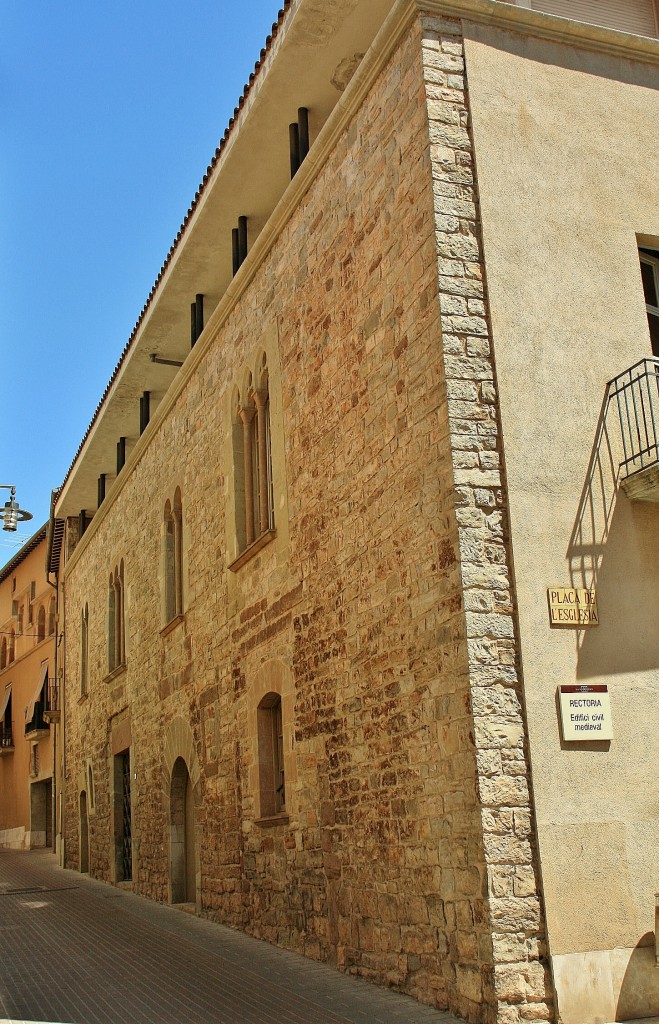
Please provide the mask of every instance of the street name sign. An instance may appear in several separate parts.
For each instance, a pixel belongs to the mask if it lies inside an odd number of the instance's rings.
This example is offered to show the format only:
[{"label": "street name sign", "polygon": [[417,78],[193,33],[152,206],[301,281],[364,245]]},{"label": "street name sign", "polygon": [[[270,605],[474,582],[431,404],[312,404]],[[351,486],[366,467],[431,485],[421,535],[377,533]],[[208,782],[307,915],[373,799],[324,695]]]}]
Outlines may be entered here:
[{"label": "street name sign", "polygon": [[547,590],[551,625],[575,627],[595,626],[599,624],[596,594],[594,589],[554,587]]}]

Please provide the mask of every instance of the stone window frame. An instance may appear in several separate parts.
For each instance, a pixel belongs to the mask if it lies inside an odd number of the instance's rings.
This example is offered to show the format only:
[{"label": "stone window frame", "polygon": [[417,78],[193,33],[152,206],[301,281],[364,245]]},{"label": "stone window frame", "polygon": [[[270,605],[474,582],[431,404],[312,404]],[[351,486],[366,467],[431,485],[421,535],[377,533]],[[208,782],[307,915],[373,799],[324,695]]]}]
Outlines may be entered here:
[{"label": "stone window frame", "polygon": [[[257,571],[266,564],[259,555],[264,548],[269,563],[274,558],[280,565],[288,559],[289,537],[284,401],[279,349],[279,327],[275,319],[264,325],[254,345],[245,352],[240,364],[236,366],[221,400],[224,408],[220,456],[224,478],[225,508],[226,566],[229,572],[227,580],[227,597],[230,609],[240,605],[244,575],[241,568]],[[249,547],[245,546],[244,494],[241,490],[244,476],[243,424],[239,416],[240,396],[248,394],[249,389],[259,390],[255,385],[263,384],[263,369],[267,371],[269,426],[269,467],[270,479],[269,496],[272,528],[261,534]]]},{"label": "stone window frame", "polygon": [[94,815],[96,810],[95,791],[95,784],[93,772],[93,768],[91,760],[87,758],[86,763],[86,782],[87,786],[88,808],[90,815]]},{"label": "stone window frame", "polygon": [[257,708],[257,729],[259,760],[259,810],[261,818],[272,818],[286,814],[286,795],[282,703],[279,693],[272,691],[263,697]]},{"label": "stone window frame", "polygon": [[162,530],[162,578],[163,582],[162,603],[162,616],[165,630],[182,620],[184,613],[183,535],[183,516],[181,488],[177,486],[172,501],[168,497],[164,507]]},{"label": "stone window frame", "polygon": [[125,572],[124,561],[122,557],[110,574],[108,592],[108,671],[109,675],[125,667],[126,662],[125,639]]},{"label": "stone window frame", "polygon": [[[294,683],[291,669],[278,659],[271,659],[260,667],[249,687],[249,723],[251,755],[249,773],[250,788],[254,802],[254,823],[261,828],[288,824],[295,811],[295,787],[297,772],[294,744]],[[277,792],[283,781],[283,790],[278,797]]]},{"label": "stone window frame", "polygon": [[274,495],[272,449],[272,431],[270,409],[270,379],[267,355],[263,348],[259,354],[254,372],[245,371],[241,388],[234,388],[233,398],[232,447],[235,507],[236,541],[239,555],[230,568],[237,568],[275,536]]},{"label": "stone window frame", "polygon": [[89,609],[86,601],[81,609],[80,644],[80,698],[85,698],[88,696],[89,684]]}]

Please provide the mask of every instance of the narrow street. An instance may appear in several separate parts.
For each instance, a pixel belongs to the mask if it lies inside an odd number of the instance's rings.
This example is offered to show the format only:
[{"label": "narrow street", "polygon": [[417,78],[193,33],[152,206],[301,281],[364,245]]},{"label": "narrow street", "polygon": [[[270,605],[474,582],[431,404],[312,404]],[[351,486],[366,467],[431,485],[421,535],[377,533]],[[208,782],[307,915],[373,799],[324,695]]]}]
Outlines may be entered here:
[{"label": "narrow street", "polygon": [[75,872],[59,869],[51,853],[0,851],[0,1019],[0,1024],[10,1021],[43,1021],[73,1024],[209,1024],[380,1024],[460,1024],[454,1016],[426,1007],[409,998],[344,975],[332,969],[221,926],[114,888]]}]

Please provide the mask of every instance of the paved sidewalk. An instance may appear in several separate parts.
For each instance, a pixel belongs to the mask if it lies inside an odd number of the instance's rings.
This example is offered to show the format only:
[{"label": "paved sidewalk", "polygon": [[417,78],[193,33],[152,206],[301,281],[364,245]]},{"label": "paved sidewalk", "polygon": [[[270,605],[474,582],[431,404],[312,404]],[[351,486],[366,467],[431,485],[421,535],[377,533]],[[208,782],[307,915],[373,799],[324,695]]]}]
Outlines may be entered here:
[{"label": "paved sidewalk", "polygon": [[57,867],[52,853],[0,851],[0,1018],[11,1021],[66,1022],[70,1024],[460,1024],[456,1017],[421,1005],[409,998],[381,988],[234,931]]}]

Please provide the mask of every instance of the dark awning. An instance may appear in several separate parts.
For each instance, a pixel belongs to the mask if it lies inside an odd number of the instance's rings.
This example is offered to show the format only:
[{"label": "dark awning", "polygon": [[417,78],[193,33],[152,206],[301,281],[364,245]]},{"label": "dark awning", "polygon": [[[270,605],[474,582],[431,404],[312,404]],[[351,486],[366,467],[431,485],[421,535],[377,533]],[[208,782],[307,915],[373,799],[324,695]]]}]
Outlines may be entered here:
[{"label": "dark awning", "polygon": [[4,718],[11,695],[12,690],[11,688],[11,684],[8,684],[3,695],[0,701],[0,720]]},{"label": "dark awning", "polygon": [[39,702],[41,692],[48,678],[48,661],[42,663],[40,671],[39,680],[32,698],[26,708],[25,715],[25,719],[26,723],[31,722],[34,716],[34,712],[35,704]]}]

